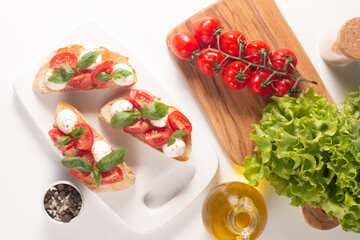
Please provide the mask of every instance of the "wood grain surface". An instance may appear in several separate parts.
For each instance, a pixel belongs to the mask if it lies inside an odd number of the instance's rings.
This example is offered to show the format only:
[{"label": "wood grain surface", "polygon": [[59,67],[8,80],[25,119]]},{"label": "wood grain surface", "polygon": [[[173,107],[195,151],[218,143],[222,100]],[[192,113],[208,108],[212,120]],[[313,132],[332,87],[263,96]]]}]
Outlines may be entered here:
[{"label": "wood grain surface", "polygon": [[[223,82],[220,76],[211,77],[203,75],[196,67],[197,63],[194,61],[195,68],[189,62],[178,59],[171,51],[171,40],[176,33],[181,32],[188,32],[193,33],[193,22],[197,19],[206,16],[214,16],[220,20],[224,28],[223,32],[231,30],[240,30],[246,37],[248,43],[254,40],[262,40],[268,43],[273,51],[282,48],[289,48],[293,50],[297,56],[298,60],[297,68],[304,78],[317,81],[319,85],[313,85],[317,93],[324,93],[329,103],[333,101],[322,81],[298,40],[287,23],[279,10],[273,0],[222,0],[210,6],[196,14],[174,28],[167,36],[167,45],[176,62],[181,69],[190,88],[212,125],[221,143],[231,160],[238,164],[242,164],[245,157],[252,154],[255,144],[249,137],[249,133],[253,128],[251,124],[258,123],[262,116],[262,109],[271,101],[270,97],[261,97],[253,95],[247,88],[240,90],[233,90],[227,87]],[[300,86],[302,90],[309,86],[309,84],[302,82]]]}]

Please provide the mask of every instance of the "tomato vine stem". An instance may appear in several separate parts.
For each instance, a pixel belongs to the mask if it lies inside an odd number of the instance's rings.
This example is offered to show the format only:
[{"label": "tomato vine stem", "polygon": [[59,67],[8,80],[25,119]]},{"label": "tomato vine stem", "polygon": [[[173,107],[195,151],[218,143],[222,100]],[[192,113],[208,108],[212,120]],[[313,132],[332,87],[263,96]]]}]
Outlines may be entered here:
[{"label": "tomato vine stem", "polygon": [[[209,51],[216,51],[222,53],[225,57],[223,61],[219,64],[214,66],[215,68],[221,66],[222,66],[223,62],[229,59],[240,61],[246,64],[247,68],[252,67],[261,70],[261,69],[265,70],[270,71],[270,76],[266,79],[262,79],[262,86],[267,87],[265,86],[272,85],[273,87],[272,81],[270,80],[273,76],[277,76],[293,78],[295,80],[295,84],[291,88],[288,93],[297,93],[296,88],[298,82],[302,81],[307,82],[313,84],[317,84],[317,82],[309,79],[302,78],[292,62],[293,57],[287,55],[284,59],[285,63],[283,69],[279,71],[270,67],[272,64],[270,59],[268,55],[269,53],[267,50],[263,49],[248,56],[247,57],[252,56],[256,54],[261,54],[260,63],[264,64],[258,64],[252,63],[246,60],[245,57],[242,57],[242,53],[244,52],[246,43],[240,39],[241,35],[238,39],[239,51],[239,57],[232,56],[224,52],[220,49],[220,41],[219,41],[222,28],[219,28],[214,31],[214,35],[216,35],[217,41],[217,49],[210,46],[209,45],[207,49],[203,49],[200,53],[200,51],[194,51],[194,55],[199,55],[204,52]],[[287,70],[287,66],[291,66],[298,75],[290,74]],[[267,61],[270,66],[266,66]],[[220,69],[214,73],[219,73]]]}]

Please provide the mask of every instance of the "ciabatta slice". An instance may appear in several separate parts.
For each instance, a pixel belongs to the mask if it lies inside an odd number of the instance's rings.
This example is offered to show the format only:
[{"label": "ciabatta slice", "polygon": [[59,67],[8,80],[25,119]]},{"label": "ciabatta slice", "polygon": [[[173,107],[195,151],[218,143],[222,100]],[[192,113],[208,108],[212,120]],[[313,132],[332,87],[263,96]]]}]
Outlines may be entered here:
[{"label": "ciabatta slice", "polygon": [[49,76],[49,71],[52,71],[50,67],[50,62],[53,57],[58,54],[62,53],[69,52],[75,55],[79,58],[81,53],[86,50],[83,46],[75,44],[76,45],[70,45],[53,52],[49,55],[45,63],[41,66],[34,79],[33,84],[33,89],[41,94],[48,94],[56,92],[81,92],[95,90],[99,89],[116,88],[130,87],[136,84],[137,80],[136,72],[134,68],[129,64],[128,58],[115,52],[109,50],[104,47],[100,47],[96,50],[99,50],[102,57],[103,62],[107,60],[113,60],[115,65],[119,63],[123,63],[127,65],[133,69],[134,79],[133,84],[126,86],[122,86],[118,85],[111,79],[107,84],[103,86],[99,86],[93,83],[92,85],[86,88],[76,88],[72,87],[68,84],[64,89],[60,90],[53,90],[47,87],[45,81]]},{"label": "ciabatta slice", "polygon": [[[123,173],[124,179],[120,182],[108,184],[101,184],[98,188],[94,182],[93,173],[86,177],[79,180],[83,183],[90,189],[95,192],[114,192],[122,190],[128,188],[135,183],[135,176],[128,166],[124,163],[118,165],[121,169]],[[111,146],[106,140],[106,139],[99,134],[86,120],[82,114],[75,108],[66,102],[63,101],[58,104],[56,109],[53,127],[58,128],[56,122],[56,118],[59,112],[65,109],[68,109],[74,112],[77,117],[79,123],[84,123],[90,126],[93,132],[94,142],[97,140],[100,140],[105,142]],[[66,157],[73,157],[77,156],[78,150],[72,148],[62,154]]]},{"label": "ciabatta slice", "polygon": [[[99,117],[106,122],[106,123],[111,124],[111,116],[110,111],[112,104],[119,100],[123,99],[127,100],[127,94],[118,97],[110,101],[104,105],[101,109],[99,113]],[[191,137],[191,133],[182,137],[182,140],[186,143],[186,147],[185,151],[181,156],[173,158],[174,159],[181,161],[187,161],[191,155],[192,143]],[[163,152],[161,146],[151,146],[147,143],[145,139],[144,134],[129,134],[151,147],[161,152]],[[155,102],[160,102],[161,98],[154,96],[148,92]],[[178,109],[172,106],[170,106],[168,114],[169,114],[174,111],[178,111]]]}]

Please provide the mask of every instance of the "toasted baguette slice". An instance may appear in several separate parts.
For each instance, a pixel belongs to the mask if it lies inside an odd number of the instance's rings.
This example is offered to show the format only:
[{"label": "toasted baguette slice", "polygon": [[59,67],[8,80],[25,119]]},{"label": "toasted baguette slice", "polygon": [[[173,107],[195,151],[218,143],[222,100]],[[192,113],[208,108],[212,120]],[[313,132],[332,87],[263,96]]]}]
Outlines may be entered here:
[{"label": "toasted baguette slice", "polygon": [[111,79],[107,84],[103,86],[99,86],[95,84],[93,84],[87,88],[76,88],[72,87],[68,84],[64,89],[60,90],[52,90],[46,86],[45,79],[49,77],[49,71],[51,71],[50,64],[51,59],[56,55],[62,53],[69,52],[75,55],[79,58],[81,53],[86,50],[83,46],[79,45],[70,45],[63,48],[58,49],[58,50],[51,53],[48,57],[45,63],[42,65],[37,73],[33,82],[33,89],[37,92],[43,94],[47,94],[55,92],[81,92],[99,89],[115,88],[130,87],[137,83],[137,78],[136,73],[128,61],[128,57],[123,56],[115,52],[113,52],[103,47],[100,47],[96,50],[99,50],[102,57],[102,61],[113,60],[115,65],[119,63],[123,63],[129,66],[133,69],[134,81],[131,85],[127,86],[122,86],[118,85]]},{"label": "toasted baguette slice", "polygon": [[[103,120],[109,124],[111,124],[111,116],[110,111],[112,104],[119,100],[123,99],[127,100],[127,95],[126,95],[115,98],[104,105],[101,109],[99,113],[99,117]],[[191,152],[192,146],[191,133],[186,135],[181,139],[185,142],[186,146],[185,152],[181,156],[173,158],[174,159],[181,161],[186,161],[189,159]],[[151,146],[147,143],[145,139],[144,134],[129,134],[153,148],[161,152],[163,152],[161,146]],[[144,90],[141,90],[147,92],[153,98],[155,102],[160,102],[161,98],[159,98],[148,92]],[[168,113],[169,114],[174,111],[178,111],[178,109],[172,106],[170,106]]]},{"label": "toasted baguette slice", "polygon": [[[135,183],[135,176],[130,169],[125,163],[117,165],[121,168],[124,177],[123,181],[115,183],[107,184],[100,184],[99,188],[96,185],[93,178],[93,173],[86,177],[79,180],[83,183],[90,189],[95,192],[114,192],[122,190],[128,188]],[[58,104],[56,109],[53,127],[58,128],[56,123],[56,119],[57,115],[61,110],[68,109],[74,112],[78,119],[78,123],[84,123],[90,126],[93,132],[94,141],[99,140],[103,141],[107,143],[111,146],[85,119],[83,115],[75,108],[66,102],[63,101]],[[72,148],[62,154],[66,157],[72,157],[77,156],[78,150]]]}]

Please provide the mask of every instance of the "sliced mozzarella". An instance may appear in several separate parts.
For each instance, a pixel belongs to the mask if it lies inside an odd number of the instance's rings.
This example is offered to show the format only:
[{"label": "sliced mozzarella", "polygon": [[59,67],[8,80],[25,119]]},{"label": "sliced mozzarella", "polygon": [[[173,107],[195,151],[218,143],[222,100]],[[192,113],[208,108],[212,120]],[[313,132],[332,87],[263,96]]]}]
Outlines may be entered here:
[{"label": "sliced mozzarella", "polygon": [[166,116],[158,120],[150,120],[151,124],[156,127],[165,127],[167,125],[168,119],[168,115],[166,115]]},{"label": "sliced mozzarella", "polygon": [[74,112],[70,110],[66,109],[65,109],[61,111],[60,111],[57,116],[56,118],[56,122],[59,129],[66,134],[70,134],[71,130],[74,128],[78,121],[76,116]]},{"label": "sliced mozzarella", "polygon": [[111,148],[106,142],[102,141],[98,141],[94,142],[92,147],[91,150],[93,156],[95,160],[95,161],[99,162],[102,158],[112,152],[112,150]]},{"label": "sliced mozzarella", "polygon": [[114,82],[118,85],[123,86],[127,86],[131,85],[134,81],[134,75],[133,71],[131,67],[123,63],[119,63],[119,64],[114,65],[113,70],[114,68],[114,72],[118,69],[120,69],[121,68],[129,71],[133,73],[132,74],[126,77],[125,77],[118,79],[113,79]]},{"label": "sliced mozzarella", "polygon": [[117,101],[113,104],[112,105],[110,111],[111,116],[114,116],[116,113],[124,111],[132,111],[133,109],[133,104],[128,101],[124,99],[122,99]]},{"label": "sliced mozzarella", "polygon": [[[91,70],[95,70],[95,69],[102,61],[102,57],[100,53],[99,55],[94,63],[87,68],[87,69]],[[95,50],[89,49],[84,51],[80,54],[79,58],[79,62],[83,56],[84,55],[89,52],[93,51]]]},{"label": "sliced mozzarella", "polygon": [[183,140],[176,138],[175,143],[172,145],[168,147],[167,144],[164,144],[162,147],[162,149],[164,153],[167,157],[178,157],[182,155],[185,152],[186,146],[185,142]]},{"label": "sliced mozzarella", "polygon": [[49,77],[53,74],[53,70],[49,70],[46,74],[45,77],[45,81],[44,81],[46,85],[49,89],[56,90],[61,90],[65,88],[66,87],[66,83],[60,84],[59,84],[52,82],[48,81]]}]

